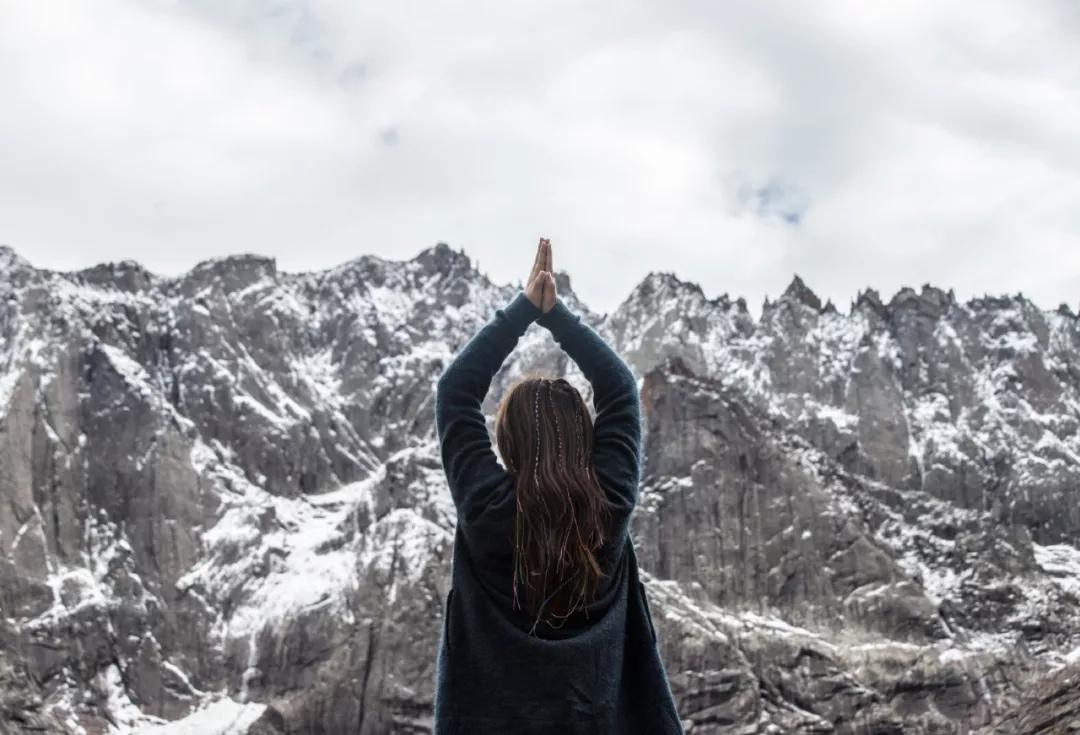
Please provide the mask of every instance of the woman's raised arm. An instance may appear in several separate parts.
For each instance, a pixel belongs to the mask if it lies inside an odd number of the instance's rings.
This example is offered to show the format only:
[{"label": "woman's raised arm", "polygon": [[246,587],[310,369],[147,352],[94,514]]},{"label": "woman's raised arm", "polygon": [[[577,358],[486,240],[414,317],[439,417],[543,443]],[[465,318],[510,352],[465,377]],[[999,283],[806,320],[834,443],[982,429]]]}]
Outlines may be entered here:
[{"label": "woman's raised arm", "polygon": [[581,321],[580,316],[571,311],[561,299],[557,299],[552,309],[535,320],[550,331],[554,339],[575,362],[592,386],[595,413],[594,428],[594,459],[597,473],[605,487],[614,495],[611,500],[629,510],[637,504],[641,461],[641,411],[637,380],[629,367],[596,331]]},{"label": "woman's raised arm", "polygon": [[509,304],[496,310],[494,317],[477,332],[452,361],[438,381],[435,399],[436,426],[443,466],[460,523],[465,526],[475,520],[497,498],[498,492],[511,488],[506,471],[499,464],[491,446],[490,437],[481,407],[492,380],[529,326],[543,312],[530,301],[525,292],[519,292]]}]

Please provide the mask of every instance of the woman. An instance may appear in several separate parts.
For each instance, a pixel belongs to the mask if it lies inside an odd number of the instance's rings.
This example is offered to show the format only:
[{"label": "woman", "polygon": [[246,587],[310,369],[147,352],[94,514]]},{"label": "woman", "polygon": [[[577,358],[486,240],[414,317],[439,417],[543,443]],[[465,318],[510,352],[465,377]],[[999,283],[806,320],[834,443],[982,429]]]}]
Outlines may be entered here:
[{"label": "woman", "polygon": [[[444,467],[457,515],[451,588],[447,595],[437,663],[434,734],[438,735],[622,734],[663,735],[683,733],[668,683],[628,527],[637,499],[641,453],[640,404],[635,376],[613,350],[556,296],[550,241],[541,239],[527,286],[468,342],[439,379],[436,397],[436,424]],[[547,329],[591,382],[596,418],[592,423],[580,394],[565,379],[532,378],[517,381],[498,407],[495,435],[506,470],[496,461],[481,406],[494,376],[533,320]]]}]

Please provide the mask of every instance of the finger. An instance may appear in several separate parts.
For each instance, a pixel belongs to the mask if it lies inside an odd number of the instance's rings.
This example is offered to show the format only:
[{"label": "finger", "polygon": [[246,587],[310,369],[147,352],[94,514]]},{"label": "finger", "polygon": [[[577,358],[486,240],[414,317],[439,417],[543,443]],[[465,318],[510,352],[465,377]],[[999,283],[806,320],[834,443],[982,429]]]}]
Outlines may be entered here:
[{"label": "finger", "polygon": [[542,305],[543,301],[544,287],[544,283],[542,278],[539,273],[527,285],[524,292],[528,299],[537,305]]},{"label": "finger", "polygon": [[532,269],[530,273],[529,280],[533,279],[543,267],[543,238],[541,238],[537,250]]},{"label": "finger", "polygon": [[545,252],[546,258],[544,266],[544,269],[551,274],[553,279],[552,250],[550,239],[546,243],[546,247]]}]

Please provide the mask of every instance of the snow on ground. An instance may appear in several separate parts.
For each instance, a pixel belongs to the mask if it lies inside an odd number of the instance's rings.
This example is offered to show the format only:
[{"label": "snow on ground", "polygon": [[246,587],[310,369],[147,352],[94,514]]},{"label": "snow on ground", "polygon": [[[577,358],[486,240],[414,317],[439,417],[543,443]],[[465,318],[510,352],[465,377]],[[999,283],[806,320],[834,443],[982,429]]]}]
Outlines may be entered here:
[{"label": "snow on ground", "polygon": [[[929,467],[939,463],[947,467],[954,467],[962,465],[966,458],[960,447],[962,439],[971,433],[965,421],[954,422],[951,416],[948,396],[936,392],[918,396],[905,395],[908,422],[912,430],[912,448],[917,459],[924,465]],[[947,460],[942,462],[934,460]]]},{"label": "snow on ground", "polygon": [[22,375],[22,371],[17,369],[12,369],[0,374],[0,418],[2,418],[6,413],[16,387],[19,380]]},{"label": "snow on ground", "polygon": [[1032,544],[1037,562],[1044,572],[1051,576],[1061,589],[1071,594],[1080,602],[1080,549],[1067,544],[1044,545]]},{"label": "snow on ground", "polygon": [[811,418],[824,419],[832,422],[836,428],[842,431],[854,432],[858,430],[858,416],[847,411],[842,408],[819,402],[808,395],[800,396],[799,404],[803,410],[794,420],[800,423],[808,422]]},{"label": "snow on ground", "polygon": [[359,554],[360,565],[375,571],[378,579],[385,580],[384,590],[387,596],[387,604],[392,605],[396,599],[402,582],[412,585],[418,582],[423,572],[433,565],[437,551],[451,543],[453,537],[445,528],[424,518],[411,508],[396,508],[385,515],[364,535]]},{"label": "snow on ground", "polygon": [[341,378],[333,361],[333,348],[328,348],[292,358],[290,366],[293,379],[305,381],[315,398],[324,406],[339,408],[343,402]]},{"label": "snow on ground", "polygon": [[248,729],[265,713],[266,705],[255,703],[240,703],[228,698],[222,698],[190,714],[183,719],[172,722],[147,726],[134,730],[134,735],[246,735]]},{"label": "snow on ground", "polygon": [[109,729],[110,734],[123,735],[132,732],[134,728],[140,728],[162,722],[160,718],[145,715],[131,700],[125,688],[121,673],[116,664],[111,664],[97,675],[97,687],[106,693],[106,702],[105,707],[113,726]]},{"label": "snow on ground", "polygon": [[869,327],[865,314],[856,311],[851,316],[826,313],[820,315],[815,325],[806,335],[807,345],[816,348],[818,363],[818,374],[823,382],[838,382],[842,384],[849,379],[851,368],[862,340]]},{"label": "snow on ground", "polygon": [[212,448],[198,441],[192,452],[193,465],[205,476],[218,476],[233,489],[221,492],[225,509],[216,524],[201,536],[207,550],[201,562],[179,580],[176,586],[182,590],[197,584],[213,599],[225,600],[240,589],[242,601],[225,623],[229,637],[250,635],[296,611],[340,603],[343,593],[355,585],[357,548],[350,534],[349,517],[360,508],[372,509],[374,487],[384,479],[384,469],[361,481],[320,496],[278,497],[251,483],[235,468],[220,461]]},{"label": "snow on ground", "polygon": [[[105,613],[122,605],[143,604],[156,601],[143,589],[143,597],[135,602],[130,598],[121,601],[113,592],[113,569],[129,559],[134,553],[124,534],[112,523],[97,519],[87,521],[85,533],[89,548],[83,566],[57,564],[50,558],[50,571],[45,581],[52,590],[54,603],[36,618],[24,620],[22,624],[29,630],[47,630],[57,627],[66,619],[80,615],[90,608],[100,609],[111,632],[111,621]],[[124,571],[127,579],[141,584],[142,580],[133,569],[129,568]],[[38,523],[37,533],[44,534]]]},{"label": "snow on ground", "polygon": [[130,357],[121,349],[112,345],[102,344],[100,348],[120,376],[137,392],[145,397],[152,399],[157,393],[151,385],[151,380],[149,375],[140,363]]},{"label": "snow on ground", "polygon": [[240,471],[219,459],[223,453],[199,441],[192,451],[192,461],[202,476],[218,476],[230,490],[222,490],[224,509],[216,524],[202,534],[205,551],[201,561],[177,582],[179,590],[197,586],[211,601],[238,600],[221,632],[227,638],[250,638],[269,625],[315,607],[336,607],[345,615],[351,614],[345,605],[346,594],[356,588],[358,575],[366,571],[372,572],[392,604],[401,586],[415,584],[452,542],[452,515],[440,514],[437,522],[424,517],[422,501],[414,507],[392,508],[376,519],[376,490],[386,478],[385,464],[366,479],[323,494],[287,498],[274,495],[249,482]]},{"label": "snow on ground", "polygon": [[813,649],[834,660],[856,665],[871,659],[917,660],[936,655],[942,665],[953,665],[964,671],[979,671],[989,659],[1007,655],[1014,643],[1005,636],[978,635],[964,641],[944,640],[932,646],[885,639],[870,631],[853,632],[847,637],[831,638],[809,629],[792,624],[773,614],[724,607],[691,596],[684,585],[674,580],[662,580],[642,569],[639,574],[645,584],[655,618],[678,627],[678,636],[695,635],[709,637],[721,641],[739,640],[748,637],[774,641],[787,640],[793,646]]},{"label": "snow on ground", "polygon": [[27,368],[37,368],[41,374],[39,385],[44,384],[51,375],[47,365],[47,357],[51,346],[40,334],[32,333],[29,324],[23,319],[11,340],[7,342],[0,336],[0,418],[5,417],[20,378],[27,372]]}]

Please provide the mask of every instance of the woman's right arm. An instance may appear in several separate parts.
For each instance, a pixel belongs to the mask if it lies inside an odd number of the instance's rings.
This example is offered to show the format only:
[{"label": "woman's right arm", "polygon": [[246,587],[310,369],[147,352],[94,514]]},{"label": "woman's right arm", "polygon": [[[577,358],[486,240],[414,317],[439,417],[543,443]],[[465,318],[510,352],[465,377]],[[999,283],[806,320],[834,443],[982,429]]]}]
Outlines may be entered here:
[{"label": "woman's right arm", "polygon": [[636,377],[628,366],[597,332],[587,325],[558,298],[553,308],[536,319],[537,323],[548,329],[557,343],[573,359],[592,386],[595,415],[594,426],[594,462],[598,476],[608,481],[604,484],[615,496],[610,499],[630,510],[637,504],[641,459],[641,409]]}]

